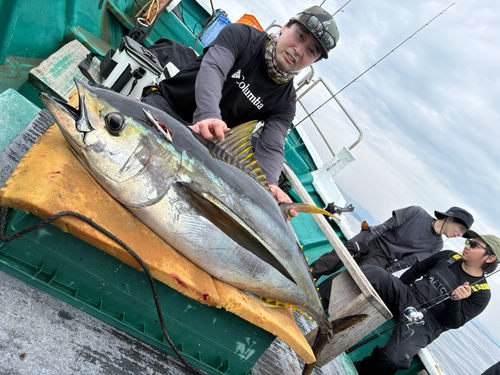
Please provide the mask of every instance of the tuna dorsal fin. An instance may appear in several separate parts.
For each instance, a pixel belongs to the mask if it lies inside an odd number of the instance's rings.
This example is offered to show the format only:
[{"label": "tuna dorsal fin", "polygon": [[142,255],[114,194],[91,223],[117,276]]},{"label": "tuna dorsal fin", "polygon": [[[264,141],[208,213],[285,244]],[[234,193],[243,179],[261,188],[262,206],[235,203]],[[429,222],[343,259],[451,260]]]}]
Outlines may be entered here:
[{"label": "tuna dorsal fin", "polygon": [[270,192],[266,177],[259,166],[252,150],[251,141],[253,131],[258,121],[251,121],[233,128],[225,133],[225,139],[221,142],[215,139],[212,141],[212,145],[208,147],[213,157],[228,163],[242,170],[252,177],[256,181]]}]

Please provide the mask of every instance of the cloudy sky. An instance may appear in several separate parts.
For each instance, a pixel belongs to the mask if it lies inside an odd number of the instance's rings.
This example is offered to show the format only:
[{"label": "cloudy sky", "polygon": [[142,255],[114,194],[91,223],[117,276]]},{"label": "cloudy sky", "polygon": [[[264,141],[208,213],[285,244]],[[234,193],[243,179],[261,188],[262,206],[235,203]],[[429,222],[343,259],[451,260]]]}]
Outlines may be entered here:
[{"label": "cloudy sky", "polygon": [[[335,182],[381,222],[390,217],[392,210],[411,205],[420,205],[430,212],[458,205],[471,211],[475,218],[474,231],[500,235],[500,169],[498,165],[500,161],[500,9],[498,0],[458,1],[446,11],[337,96],[363,130],[365,138],[352,151],[356,159],[335,177]],[[322,76],[334,92],[338,91],[453,3],[449,0],[422,1],[368,0],[352,0],[335,16],[341,35],[338,45],[330,54],[330,58],[315,65],[316,77]],[[233,23],[245,13],[254,14],[264,28],[274,21],[282,25],[293,15],[317,2],[296,0],[254,1],[213,0],[214,6],[225,10]],[[332,101],[316,113],[316,119],[327,135],[334,152],[352,144],[357,137],[354,130]],[[492,276],[493,299],[481,322],[487,324],[500,340],[500,323],[493,322],[493,315],[500,307],[500,277]],[[327,0],[323,6],[333,14],[348,1]],[[325,99],[324,92],[318,92],[311,103],[310,111]],[[463,241],[457,239],[447,242],[451,248],[462,248]],[[325,161],[329,159],[326,147],[318,145]],[[305,122],[300,126],[311,126]]]}]

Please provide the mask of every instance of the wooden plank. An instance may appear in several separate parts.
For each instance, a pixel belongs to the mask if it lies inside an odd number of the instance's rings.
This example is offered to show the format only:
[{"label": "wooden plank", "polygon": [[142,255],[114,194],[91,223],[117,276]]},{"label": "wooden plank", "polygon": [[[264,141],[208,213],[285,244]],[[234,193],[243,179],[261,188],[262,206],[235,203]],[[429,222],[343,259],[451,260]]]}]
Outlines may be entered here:
[{"label": "wooden plank", "polygon": [[[376,301],[377,294],[368,299],[363,295],[351,276],[346,270],[332,280],[332,293],[330,301],[329,310],[330,318],[340,318],[344,316],[355,314],[366,314],[371,317],[346,330],[338,334],[326,345],[317,361],[318,366],[323,366],[364,337],[370,332],[385,322],[389,318],[379,311],[380,307]],[[316,331],[308,333],[305,338],[309,341],[314,339]]]},{"label": "wooden plank", "polygon": [[[375,304],[379,303],[380,312],[389,319],[391,314],[362,272],[352,257],[324,217],[320,215],[312,215],[315,221],[337,253],[347,270],[365,297],[370,298],[375,297]],[[285,164],[284,168],[284,172],[286,176],[302,201],[304,203],[315,205],[314,202],[295,174],[288,165]]]},{"label": "wooden plank", "polygon": [[[330,301],[329,312],[331,318],[339,318],[347,315],[360,314],[368,314],[369,318],[338,334],[326,346],[317,360],[318,366],[323,366],[393,316],[375,291],[334,231],[324,217],[320,215],[313,215],[314,219],[336,252],[346,268],[346,270],[333,279]],[[295,174],[289,166],[285,165],[284,172],[289,181],[303,203],[315,204]],[[306,338],[311,345],[316,333],[317,327],[306,335]]]},{"label": "wooden plank", "polygon": [[[28,79],[37,89],[64,101],[68,101],[70,93],[76,88],[73,79],[75,77],[85,82],[89,81],[82,75],[77,65],[85,59],[87,55],[90,51],[76,39],[61,48],[42,62],[39,66],[32,69],[29,74]],[[99,71],[100,62],[97,58],[93,58],[89,72],[96,82],[100,83],[101,78]]]}]

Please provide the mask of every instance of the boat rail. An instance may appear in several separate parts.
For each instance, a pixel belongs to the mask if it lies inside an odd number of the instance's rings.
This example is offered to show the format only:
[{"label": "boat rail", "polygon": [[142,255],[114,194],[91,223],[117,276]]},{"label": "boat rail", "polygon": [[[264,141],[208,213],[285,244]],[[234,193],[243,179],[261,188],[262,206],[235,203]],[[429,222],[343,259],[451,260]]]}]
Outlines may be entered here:
[{"label": "boat rail", "polygon": [[[331,96],[325,103],[333,98],[354,126],[358,133],[358,137],[353,144],[351,144],[347,149],[352,150],[356,145],[360,143],[363,137],[363,132],[359,126],[341,102],[334,93],[327,83],[320,77],[313,81],[314,70],[312,66],[310,67],[312,74],[309,72],[303,80],[299,81],[299,85],[296,90],[297,92],[303,88],[306,84],[311,84],[311,86],[307,87],[304,92],[297,97],[297,101],[308,115],[305,117],[310,119],[323,139],[333,156],[336,156],[320,127],[317,124],[313,117],[314,112],[321,107],[317,108],[310,113],[301,99],[313,89],[317,85],[321,83],[324,86]],[[294,128],[298,126],[305,118],[296,125],[294,125]]]},{"label": "boat rail", "polygon": [[[335,100],[359,133],[358,137],[354,143],[348,147],[348,150],[352,150],[357,144],[359,144],[363,137],[363,132],[359,126],[328,85],[321,77],[313,81],[314,71],[313,65],[309,66],[310,71],[299,81],[296,88],[296,92],[300,91],[305,85],[312,83],[297,99],[298,102],[304,110],[307,115],[306,118],[310,118],[316,128],[330,151],[334,158],[336,155],[320,128],[312,116],[319,107],[311,112],[309,112],[301,99],[313,89],[317,84],[322,83],[331,95],[331,97],[325,101],[325,103],[333,98]],[[265,28],[265,32],[269,32],[270,29],[275,28],[280,28],[283,26],[273,21],[270,25]],[[305,118],[298,123],[294,125],[292,129],[296,128]]]}]

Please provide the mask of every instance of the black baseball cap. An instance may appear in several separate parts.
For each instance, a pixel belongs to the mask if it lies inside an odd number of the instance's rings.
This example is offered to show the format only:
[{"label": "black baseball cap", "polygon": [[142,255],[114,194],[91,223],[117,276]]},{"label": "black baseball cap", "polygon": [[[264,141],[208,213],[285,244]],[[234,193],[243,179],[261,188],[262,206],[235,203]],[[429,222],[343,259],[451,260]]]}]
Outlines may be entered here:
[{"label": "black baseball cap", "polygon": [[312,6],[297,15],[296,17],[292,17],[289,22],[298,22],[308,29],[320,44],[322,52],[322,58],[328,59],[328,53],[337,45],[340,34],[336,23],[332,15],[320,6]]},{"label": "black baseball cap", "polygon": [[443,212],[435,211],[435,217],[438,219],[444,219],[447,217],[452,217],[462,222],[468,228],[466,229],[470,229],[474,221],[474,219],[472,215],[467,211],[466,210],[459,207],[451,207],[445,212]]}]

